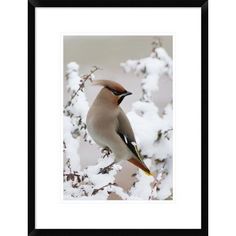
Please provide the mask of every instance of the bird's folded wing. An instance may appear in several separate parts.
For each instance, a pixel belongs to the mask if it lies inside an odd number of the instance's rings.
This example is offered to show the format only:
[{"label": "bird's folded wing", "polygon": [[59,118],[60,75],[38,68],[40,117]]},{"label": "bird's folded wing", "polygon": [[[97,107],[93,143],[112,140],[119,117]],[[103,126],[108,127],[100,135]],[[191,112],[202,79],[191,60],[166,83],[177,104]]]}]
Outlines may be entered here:
[{"label": "bird's folded wing", "polygon": [[126,136],[130,141],[134,141],[135,143],[135,137],[133,131],[133,130],[130,123],[128,118],[122,109],[119,107],[118,124],[118,128],[117,132]]},{"label": "bird's folded wing", "polygon": [[122,109],[120,107],[120,111],[118,117],[118,128],[117,132],[123,141],[136,157],[142,162],[143,162],[143,159],[138,149],[133,131],[130,123],[126,115]]},{"label": "bird's folded wing", "polygon": [[125,135],[121,133],[117,132],[118,134],[126,145],[136,157],[142,161],[141,155],[140,154],[138,150],[137,144],[133,141],[129,140],[129,138]]},{"label": "bird's folded wing", "polygon": [[145,170],[143,171],[149,175],[153,175],[152,174],[149,169],[146,165],[142,156],[139,151],[136,143],[129,140],[125,135],[118,133],[121,138],[123,141],[132,152],[135,156],[137,158],[132,157],[127,161],[129,161],[137,166],[143,170]]}]

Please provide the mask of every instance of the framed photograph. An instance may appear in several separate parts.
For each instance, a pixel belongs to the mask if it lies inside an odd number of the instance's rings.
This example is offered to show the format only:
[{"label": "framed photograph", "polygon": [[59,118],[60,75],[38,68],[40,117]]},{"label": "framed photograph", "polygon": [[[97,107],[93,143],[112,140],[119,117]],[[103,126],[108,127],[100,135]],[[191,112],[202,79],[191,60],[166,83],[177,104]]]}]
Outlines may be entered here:
[{"label": "framed photograph", "polygon": [[28,235],[78,235],[84,233],[94,233],[101,235],[141,234],[150,232],[160,235],[193,235],[204,236],[208,235],[208,2],[203,0],[177,2],[169,0],[137,2],[121,1],[90,1],[68,0],[57,1],[29,0],[28,5]]}]

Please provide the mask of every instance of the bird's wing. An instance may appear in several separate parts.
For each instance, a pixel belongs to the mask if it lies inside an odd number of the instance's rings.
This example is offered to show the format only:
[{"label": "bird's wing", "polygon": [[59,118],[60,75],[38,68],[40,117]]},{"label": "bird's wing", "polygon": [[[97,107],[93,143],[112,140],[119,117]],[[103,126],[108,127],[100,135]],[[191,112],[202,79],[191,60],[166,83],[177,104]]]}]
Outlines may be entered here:
[{"label": "bird's wing", "polygon": [[133,131],[130,123],[126,115],[122,109],[120,107],[120,111],[118,117],[118,128],[117,132],[123,141],[136,157],[142,162],[143,162],[143,158],[140,153],[138,149]]},{"label": "bird's wing", "polygon": [[133,130],[129,121],[126,115],[122,109],[120,108],[119,107],[118,123],[118,130],[116,130],[120,133],[125,135],[130,141],[134,141],[135,143],[135,137],[133,131]]},{"label": "bird's wing", "polygon": [[149,175],[152,175],[149,169],[146,165],[136,143],[135,137],[130,123],[126,115],[122,109],[120,107],[120,112],[118,116],[118,127],[117,132],[120,137],[122,140],[133,154],[134,154],[135,158],[133,157],[132,157],[127,161],[129,161],[135,165],[140,168],[146,173]]},{"label": "bird's wing", "polygon": [[136,157],[132,157],[129,159],[127,160],[136,166],[140,168],[148,175],[153,175],[150,171],[148,167],[147,167],[139,150],[138,149],[136,142],[132,141],[129,140],[125,135],[118,132],[119,135],[123,141],[126,145],[131,151],[135,156]]}]

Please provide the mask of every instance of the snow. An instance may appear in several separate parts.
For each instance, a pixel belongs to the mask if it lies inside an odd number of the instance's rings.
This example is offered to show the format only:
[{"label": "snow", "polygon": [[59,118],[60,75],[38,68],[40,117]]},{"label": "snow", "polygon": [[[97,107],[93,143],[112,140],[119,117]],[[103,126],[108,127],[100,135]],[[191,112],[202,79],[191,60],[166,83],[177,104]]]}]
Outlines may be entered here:
[{"label": "snow", "polygon": [[97,189],[101,188],[106,185],[110,183],[114,182],[115,178],[115,177],[109,174],[94,174],[96,175],[89,174],[89,177],[91,181],[94,185],[95,188]]},{"label": "snow", "polygon": [[136,176],[138,180],[132,188],[131,188],[129,192],[131,197],[130,196],[130,200],[148,200],[152,192],[151,183],[153,183],[154,179],[152,176],[148,176],[141,170],[139,170],[137,176]]},{"label": "snow", "polygon": [[65,161],[69,161],[70,166],[72,171],[76,171],[80,170],[80,158],[78,154],[79,144],[78,140],[74,139],[72,136],[72,132],[74,128],[74,127],[71,122],[71,120],[69,117],[65,117],[64,115],[64,137],[64,141],[66,145],[66,147],[64,151],[65,156],[67,160]]},{"label": "snow", "polygon": [[81,79],[78,74],[79,74],[79,65],[74,62],[72,62],[67,65],[67,75],[68,79],[66,88],[67,88],[68,91],[72,91],[72,92],[77,90],[78,88],[78,84],[80,83]]},{"label": "snow", "polygon": [[140,74],[144,74],[144,78],[141,83],[142,84],[142,88],[145,90],[146,94],[146,99],[150,98],[152,93],[159,90],[159,85],[158,87],[160,77],[164,74],[167,74],[172,77],[172,60],[167,53],[164,48],[160,47],[159,47],[155,49],[157,56],[158,57],[153,57],[153,53],[148,57],[137,60],[127,60],[127,61],[120,64],[123,69],[127,73],[134,71],[134,73],[138,75]]},{"label": "snow", "polygon": [[[68,180],[64,186],[64,195],[66,200],[73,199],[77,199],[83,200],[81,199],[92,200],[99,200],[97,199],[103,200],[107,199],[109,196],[108,192],[116,192],[123,197],[126,195],[122,191],[122,189],[114,185],[115,180],[115,176],[117,172],[121,170],[121,166],[114,164],[114,169],[112,165],[110,172],[106,173],[107,174],[100,173],[102,169],[107,167],[111,165],[114,161],[111,157],[107,157],[103,159],[103,158],[98,159],[98,163],[94,166],[90,166],[86,169],[78,173],[82,176],[86,176],[85,179],[74,188],[70,186],[73,186],[71,181],[68,185]],[[95,190],[95,195],[94,193]]]},{"label": "snow", "polygon": [[135,136],[141,150],[142,155],[146,157],[145,160],[150,162],[151,170],[157,172],[156,180],[158,183],[158,191],[152,191],[153,176],[146,176],[140,169],[137,175],[137,181],[130,191],[131,199],[150,199],[150,197],[156,199],[166,199],[172,196],[172,155],[173,149],[172,138],[173,122],[172,118],[173,116],[172,112],[173,108],[171,104],[166,105],[163,116],[158,115],[158,109],[152,100],[152,92],[160,90],[158,85],[161,75],[168,74],[172,79],[172,60],[163,47],[157,47],[152,54],[148,57],[137,60],[128,60],[124,63],[120,63],[126,73],[134,71],[136,75],[142,74],[144,78],[142,79],[141,84],[143,95],[140,101],[133,103],[131,111],[127,115],[134,131]]},{"label": "snow", "polygon": [[126,73],[131,72],[131,71],[136,69],[137,65],[137,61],[135,60],[128,60],[124,63],[120,63],[120,66],[123,68]]},{"label": "snow", "polygon": [[111,186],[111,191],[115,193],[120,197],[121,197],[121,199],[125,200],[129,200],[130,196],[126,193],[124,191],[121,187],[116,186],[112,185],[114,186]]},{"label": "snow", "polygon": [[173,164],[171,159],[167,159],[165,168],[168,170],[168,174],[163,179],[160,184],[159,186],[160,190],[158,191],[157,192],[157,199],[165,199],[171,196],[172,195],[173,181]]},{"label": "snow", "polygon": [[79,73],[79,65],[75,62],[71,62],[67,64],[67,73],[71,73],[71,72],[75,71]]},{"label": "snow", "polygon": [[75,116],[80,116],[82,117],[82,121],[85,123],[88,110],[89,110],[88,102],[86,98],[84,93],[80,91],[78,92],[78,96],[75,100],[75,101],[71,107],[70,110]]},{"label": "snow", "polygon": [[91,80],[95,80],[95,76],[93,72],[90,76]]},{"label": "snow", "polygon": [[155,50],[155,51],[157,54],[159,59],[166,63],[166,65],[164,66],[168,67],[167,72],[171,79],[172,77],[172,73],[173,63],[171,58],[167,53],[164,48],[160,47],[157,47]]},{"label": "snow", "polygon": [[[161,160],[167,157],[167,154],[172,154],[172,142],[166,139],[161,139],[157,143],[158,133],[159,131],[163,132],[167,130],[172,128],[171,123],[168,123],[172,120],[166,120],[164,116],[162,119],[158,114],[158,108],[151,102],[145,102],[139,101],[134,103],[132,107],[132,111],[127,114],[130,121],[136,137],[142,151],[142,154],[151,157],[157,156]],[[170,119],[170,110],[167,117]]]}]

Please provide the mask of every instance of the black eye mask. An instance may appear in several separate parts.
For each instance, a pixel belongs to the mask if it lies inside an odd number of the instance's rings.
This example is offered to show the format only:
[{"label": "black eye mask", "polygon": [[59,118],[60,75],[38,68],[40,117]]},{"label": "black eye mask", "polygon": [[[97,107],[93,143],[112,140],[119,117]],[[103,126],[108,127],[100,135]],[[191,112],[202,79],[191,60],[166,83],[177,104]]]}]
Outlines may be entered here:
[{"label": "black eye mask", "polygon": [[127,92],[126,90],[122,92],[120,92],[114,89],[107,87],[106,88],[111,91],[114,95],[119,97],[118,101],[118,105],[122,102],[125,96],[133,94],[131,92]]},{"label": "black eye mask", "polygon": [[107,89],[111,91],[115,96],[119,96],[127,92],[127,91],[120,92],[114,89],[107,87]]},{"label": "black eye mask", "polygon": [[122,93],[119,92],[115,90],[113,90],[112,93],[117,96],[121,95]]}]

